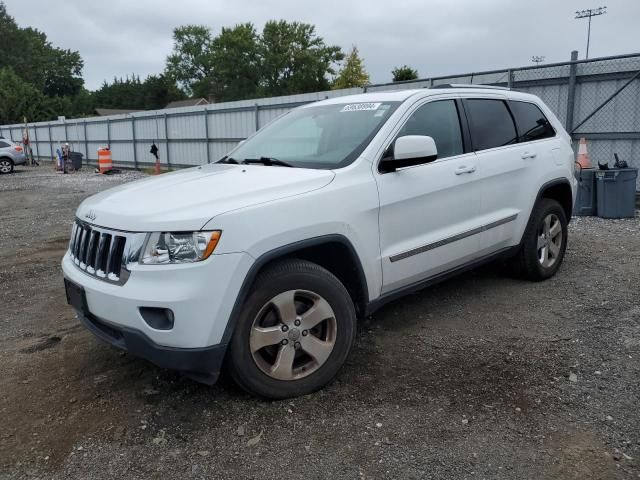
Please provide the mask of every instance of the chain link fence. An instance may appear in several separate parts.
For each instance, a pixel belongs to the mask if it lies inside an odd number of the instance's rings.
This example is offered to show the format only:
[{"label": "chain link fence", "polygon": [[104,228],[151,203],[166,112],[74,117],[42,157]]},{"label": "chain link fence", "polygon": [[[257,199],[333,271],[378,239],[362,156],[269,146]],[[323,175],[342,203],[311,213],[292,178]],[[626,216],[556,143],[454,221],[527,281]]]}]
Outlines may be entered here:
[{"label": "chain link fence", "polygon": [[[444,84],[476,84],[508,87],[537,95],[551,108],[576,141],[582,137],[587,139],[589,152],[593,163],[614,163],[614,152],[633,167],[640,167],[640,53],[577,61],[577,52],[572,52],[571,60],[567,62],[436,77],[403,82],[378,84],[351,89],[165,110],[96,118],[35,123],[28,126],[36,155],[51,158],[60,142],[67,141],[80,150],[90,162],[95,162],[97,146],[110,144],[116,165],[138,168],[153,162],[148,152],[151,141],[159,144],[163,163],[173,166],[188,166],[216,161],[236,144],[272,119],[290,109],[313,101],[355,93],[429,87]],[[0,135],[18,142],[22,137],[25,125],[0,126]]]}]

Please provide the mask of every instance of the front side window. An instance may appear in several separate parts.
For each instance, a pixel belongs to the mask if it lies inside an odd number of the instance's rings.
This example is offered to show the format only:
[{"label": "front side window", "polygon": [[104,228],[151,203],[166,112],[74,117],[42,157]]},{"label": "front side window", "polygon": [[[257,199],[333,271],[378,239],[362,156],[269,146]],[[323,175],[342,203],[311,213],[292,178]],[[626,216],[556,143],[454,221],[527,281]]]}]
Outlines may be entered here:
[{"label": "front side window", "polygon": [[295,167],[322,169],[340,168],[349,164],[357,158],[397,107],[400,102],[359,102],[348,104],[337,104],[314,106],[293,110],[273,122],[231,152],[229,157],[238,162],[265,157],[280,160]]},{"label": "front side window", "polygon": [[465,106],[469,119],[469,124],[473,146],[476,151],[504,146],[516,143],[518,138],[513,120],[505,102],[501,100],[485,99],[470,99],[466,101]]},{"label": "front side window", "polygon": [[516,101],[510,101],[510,107],[518,126],[520,142],[527,142],[547,138],[555,137],[555,131],[543,113],[535,104],[526,102]]},{"label": "front side window", "polygon": [[462,154],[464,151],[460,123],[457,108],[454,100],[443,100],[428,103],[418,108],[407,121],[397,136],[398,137],[409,135],[420,135],[429,136],[434,139],[437,149],[439,159]]}]

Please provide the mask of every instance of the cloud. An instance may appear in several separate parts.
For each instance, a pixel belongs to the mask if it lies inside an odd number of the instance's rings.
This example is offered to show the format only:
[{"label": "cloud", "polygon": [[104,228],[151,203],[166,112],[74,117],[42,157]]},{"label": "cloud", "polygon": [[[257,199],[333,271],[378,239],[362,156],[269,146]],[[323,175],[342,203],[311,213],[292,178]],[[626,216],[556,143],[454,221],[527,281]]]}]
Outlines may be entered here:
[{"label": "cloud", "polygon": [[[55,45],[79,51],[85,61],[84,76],[88,88],[97,89],[102,81],[135,73],[142,77],[163,71],[165,59],[172,49],[171,31],[177,26],[187,24],[206,24],[218,33],[221,27],[250,21],[260,29],[268,19],[299,20],[316,25],[318,34],[331,44],[340,45],[345,51],[356,43],[374,82],[389,81],[392,68],[405,63],[417,68],[422,77],[527,65],[532,55],[544,55],[547,61],[566,61],[575,48],[584,55],[586,40],[586,21],[573,19],[576,10],[585,7],[580,0],[540,0],[533,2],[506,0],[430,0],[409,0],[392,3],[380,0],[325,0],[318,2],[295,0],[236,0],[232,2],[183,0],[176,2],[110,0],[106,2],[83,0],[48,1],[44,0],[7,0],[7,9],[22,26],[30,25],[44,31]],[[640,3],[636,0],[614,0],[608,4],[608,14],[593,20],[590,56],[602,56],[630,52],[640,46],[640,31],[636,24],[640,14]]]}]

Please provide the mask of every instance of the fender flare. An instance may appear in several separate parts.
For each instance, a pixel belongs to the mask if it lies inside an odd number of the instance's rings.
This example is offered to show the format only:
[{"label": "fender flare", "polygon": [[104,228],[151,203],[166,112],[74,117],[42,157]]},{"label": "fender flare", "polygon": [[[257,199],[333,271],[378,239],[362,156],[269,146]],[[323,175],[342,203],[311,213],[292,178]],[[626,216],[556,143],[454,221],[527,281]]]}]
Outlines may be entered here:
[{"label": "fender flare", "polygon": [[368,286],[360,258],[350,240],[342,234],[328,234],[294,242],[268,251],[259,256],[251,266],[244,279],[241,287],[238,293],[222,337],[220,344],[227,345],[230,341],[235,329],[236,323],[243,305],[247,298],[259,271],[268,263],[300,250],[329,243],[339,243],[347,248],[355,263],[364,305],[369,304]]},{"label": "fender flare", "polygon": [[533,204],[530,216],[535,206],[542,197],[544,192],[549,188],[562,185],[566,185],[571,193],[571,203],[568,216],[567,214],[567,222],[570,222],[571,218],[571,213],[573,210],[574,205],[573,192],[570,181],[567,178],[564,177],[551,180],[543,184],[540,188],[538,192],[535,200]]}]

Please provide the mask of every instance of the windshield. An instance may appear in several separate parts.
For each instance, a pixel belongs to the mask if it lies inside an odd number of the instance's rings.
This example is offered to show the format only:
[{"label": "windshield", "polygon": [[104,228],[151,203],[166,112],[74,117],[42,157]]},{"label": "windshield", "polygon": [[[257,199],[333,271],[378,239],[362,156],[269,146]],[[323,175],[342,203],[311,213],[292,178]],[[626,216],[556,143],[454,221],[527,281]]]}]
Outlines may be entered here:
[{"label": "windshield", "polygon": [[238,161],[268,159],[283,162],[294,167],[325,169],[340,168],[353,162],[361,153],[391,114],[398,107],[399,102],[362,102],[358,103],[315,106],[292,110],[267,126],[232,152],[227,159]]}]

